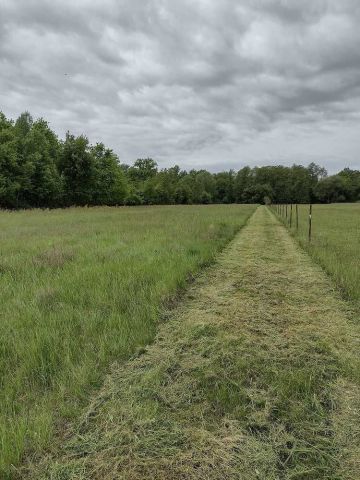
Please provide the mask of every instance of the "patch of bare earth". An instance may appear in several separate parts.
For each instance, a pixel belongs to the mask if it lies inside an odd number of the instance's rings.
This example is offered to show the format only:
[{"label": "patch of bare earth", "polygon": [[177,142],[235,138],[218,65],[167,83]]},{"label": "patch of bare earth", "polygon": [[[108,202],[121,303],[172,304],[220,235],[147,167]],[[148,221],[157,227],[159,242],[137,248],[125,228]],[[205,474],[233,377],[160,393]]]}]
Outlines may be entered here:
[{"label": "patch of bare earth", "polygon": [[220,256],[216,265],[205,272],[191,287],[184,302],[170,314],[169,321],[161,327],[155,343],[124,364],[114,366],[103,387],[79,422],[71,427],[62,446],[51,452],[39,462],[34,459],[20,475],[24,478],[61,480],[88,479],[100,480],[121,479],[125,480],[266,479],[336,480],[360,478],[359,363],[358,359],[360,329],[346,303],[342,301],[327,277],[297,245],[266,207],[260,207],[243,230]]}]

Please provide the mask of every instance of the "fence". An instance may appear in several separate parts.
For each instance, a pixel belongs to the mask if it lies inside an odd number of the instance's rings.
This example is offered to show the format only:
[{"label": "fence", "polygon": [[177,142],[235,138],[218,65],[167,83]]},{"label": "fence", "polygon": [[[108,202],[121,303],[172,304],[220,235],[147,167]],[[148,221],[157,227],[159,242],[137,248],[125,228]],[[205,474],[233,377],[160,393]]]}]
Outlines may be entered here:
[{"label": "fence", "polygon": [[302,247],[330,274],[334,277],[342,292],[348,297],[356,301],[356,308],[360,308],[360,267],[359,256],[360,234],[360,203],[345,204],[345,203],[337,204],[274,204],[269,206],[271,211],[286,227],[297,240]]},{"label": "fence", "polygon": [[[295,229],[297,233],[299,230],[299,204],[273,204],[269,206],[276,214],[280,219],[290,230]],[[307,217],[308,215],[308,233],[307,237],[309,243],[311,243],[312,237],[313,210],[313,205],[309,203]],[[301,206],[304,207],[304,205]]]}]

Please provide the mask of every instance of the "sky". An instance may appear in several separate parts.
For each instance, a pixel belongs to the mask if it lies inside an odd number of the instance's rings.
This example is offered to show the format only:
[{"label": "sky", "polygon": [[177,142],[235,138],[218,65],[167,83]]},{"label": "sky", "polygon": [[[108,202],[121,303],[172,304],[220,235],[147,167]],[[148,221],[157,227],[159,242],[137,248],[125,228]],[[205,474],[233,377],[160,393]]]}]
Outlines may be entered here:
[{"label": "sky", "polygon": [[43,117],[62,139],[67,130],[77,135],[85,134],[93,144],[101,141],[116,152],[123,163],[132,163],[136,158],[153,157],[162,168],[177,164],[184,168],[206,168],[211,171],[238,169],[244,166],[307,164],[314,161],[326,167],[331,174],[345,167],[360,169],[360,0],[64,0],[0,0],[0,108],[6,116],[15,119],[22,111],[30,111],[34,118]]}]

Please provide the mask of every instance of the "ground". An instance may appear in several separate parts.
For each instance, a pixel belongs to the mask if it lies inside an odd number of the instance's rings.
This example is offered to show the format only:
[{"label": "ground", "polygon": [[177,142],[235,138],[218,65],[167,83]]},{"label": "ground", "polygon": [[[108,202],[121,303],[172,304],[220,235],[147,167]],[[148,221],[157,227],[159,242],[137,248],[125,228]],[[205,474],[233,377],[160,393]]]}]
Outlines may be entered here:
[{"label": "ground", "polygon": [[80,420],[65,432],[61,447],[49,451],[46,457],[29,463],[19,474],[23,478],[62,480],[86,479],[101,480],[120,479],[124,480],[239,479],[355,480],[360,478],[360,407],[359,366],[360,327],[350,305],[343,300],[329,278],[298,245],[267,207],[259,207],[243,229],[223,252],[214,266],[206,270],[189,289],[183,302],[169,314],[152,345],[139,351],[126,363],[116,364]]}]

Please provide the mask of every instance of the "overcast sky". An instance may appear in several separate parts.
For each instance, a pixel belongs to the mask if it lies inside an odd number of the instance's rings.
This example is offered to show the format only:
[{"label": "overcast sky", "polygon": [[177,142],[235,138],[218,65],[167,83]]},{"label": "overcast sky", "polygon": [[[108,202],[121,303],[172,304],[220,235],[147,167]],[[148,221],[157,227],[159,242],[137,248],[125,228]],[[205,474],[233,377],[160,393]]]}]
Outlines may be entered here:
[{"label": "overcast sky", "polygon": [[331,172],[344,167],[360,168],[360,0],[42,0],[0,0],[0,110],[13,119],[26,109],[35,117],[44,117],[62,139],[67,129],[76,134],[86,134],[92,143],[102,141],[119,155],[122,162],[130,163],[139,157],[152,156],[162,168],[177,163],[184,168],[207,168],[213,171],[250,165],[306,163],[314,161],[324,165]]}]

